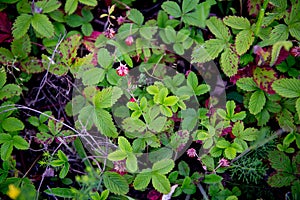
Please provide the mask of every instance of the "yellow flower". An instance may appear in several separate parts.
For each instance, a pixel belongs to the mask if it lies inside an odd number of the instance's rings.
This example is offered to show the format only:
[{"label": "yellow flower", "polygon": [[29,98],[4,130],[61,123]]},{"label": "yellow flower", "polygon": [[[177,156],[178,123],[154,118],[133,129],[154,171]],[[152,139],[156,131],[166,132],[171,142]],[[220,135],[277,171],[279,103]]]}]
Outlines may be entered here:
[{"label": "yellow flower", "polygon": [[18,197],[21,192],[19,188],[15,187],[15,185],[11,184],[7,187],[9,187],[7,194],[10,198],[14,200]]}]

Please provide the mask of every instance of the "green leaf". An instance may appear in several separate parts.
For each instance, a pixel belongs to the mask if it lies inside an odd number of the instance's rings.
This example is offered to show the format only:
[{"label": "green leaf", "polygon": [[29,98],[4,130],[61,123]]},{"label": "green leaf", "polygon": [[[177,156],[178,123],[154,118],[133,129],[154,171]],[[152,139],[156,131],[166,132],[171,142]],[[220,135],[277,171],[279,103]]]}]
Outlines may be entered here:
[{"label": "green leaf", "polygon": [[270,153],[269,151],[268,157],[271,164],[272,168],[276,169],[277,171],[281,171],[288,172],[292,173],[293,169],[292,170],[291,162],[289,158],[284,152],[278,151],[271,151]]},{"label": "green leaf", "polygon": [[153,85],[149,86],[146,88],[146,89],[148,93],[154,95],[159,93],[159,88],[157,86]]},{"label": "green leaf", "polygon": [[160,108],[160,112],[167,117],[172,117],[173,114],[171,109],[169,107],[162,105],[160,105],[159,108]]},{"label": "green leaf", "polygon": [[229,30],[221,20],[216,17],[211,17],[210,19],[206,21],[206,23],[209,29],[216,37],[216,38],[221,39],[225,41],[229,41],[229,40],[231,36]]},{"label": "green leaf", "polygon": [[11,98],[11,97],[20,95],[22,92],[22,91],[21,87],[15,84],[7,84],[1,89],[0,90],[0,100]]},{"label": "green leaf", "polygon": [[43,13],[48,13],[52,12],[56,10],[59,10],[57,9],[61,6],[61,2],[59,2],[56,0],[51,0],[47,1],[41,1],[35,2],[35,5],[41,8],[42,8]]},{"label": "green leaf", "polygon": [[100,108],[96,108],[95,111],[95,115],[94,122],[96,126],[100,133],[106,136],[115,138],[119,135],[118,134],[117,130],[113,122],[111,114],[107,111]]},{"label": "green leaf", "polygon": [[188,165],[185,161],[180,161],[180,163],[178,165],[178,170],[180,175],[185,176],[189,176],[190,174],[190,169]]},{"label": "green leaf", "polygon": [[236,35],[235,43],[236,47],[236,51],[238,55],[241,55],[247,52],[252,44],[254,40],[254,32],[253,34],[252,30],[243,30]]},{"label": "green leaf", "polygon": [[133,183],[134,188],[137,190],[142,190],[146,188],[149,184],[151,179],[151,175],[152,174],[143,172],[138,174],[137,175]]},{"label": "green leaf", "polygon": [[20,17],[19,15],[13,25],[13,29],[12,33],[14,38],[16,39],[20,38],[26,34],[30,26],[31,21],[32,17],[32,15],[26,14],[21,14]]},{"label": "green leaf", "polygon": [[29,149],[29,143],[24,139],[20,136],[16,135],[13,137],[13,139],[14,147],[21,150],[25,150]]},{"label": "green leaf", "polygon": [[212,39],[205,41],[204,45],[200,45],[194,48],[193,52],[192,53],[192,62],[198,62],[202,63],[207,62],[214,59],[218,56],[220,52],[222,52],[226,45],[223,40],[219,39]]},{"label": "green leaf", "polygon": [[288,27],[284,24],[280,24],[276,26],[275,26],[273,30],[271,32],[269,40],[274,44],[275,43],[280,41],[284,41],[288,39],[289,34],[288,31]]},{"label": "green leaf", "polygon": [[129,142],[125,137],[121,136],[119,137],[118,138],[118,144],[120,149],[125,152],[132,152],[132,148]]},{"label": "green leaf", "polygon": [[176,2],[170,1],[166,1],[168,2],[164,2],[161,7],[162,7],[164,11],[165,11],[170,15],[176,18],[180,17],[181,15],[181,10],[179,6]]},{"label": "green leaf", "polygon": [[296,102],[296,110],[298,114],[298,118],[300,119],[300,98],[298,98]]},{"label": "green leaf", "polygon": [[129,191],[129,187],[127,182],[125,178],[119,174],[115,172],[110,172],[106,171],[105,173],[104,171],[103,178],[104,186],[111,192],[118,195],[124,195],[128,193]]},{"label": "green leaf", "polygon": [[259,91],[256,91],[251,95],[249,103],[249,110],[251,114],[255,115],[261,112],[266,102],[266,98],[264,92],[261,90],[257,90]]},{"label": "green leaf", "polygon": [[4,133],[0,133],[0,144],[11,141],[12,140],[12,136],[9,134]]},{"label": "green leaf", "polygon": [[78,4],[78,0],[66,0],[65,6],[64,8],[65,12],[69,15],[73,13],[74,13],[77,8]]},{"label": "green leaf", "polygon": [[128,154],[126,161],[126,168],[129,172],[133,173],[137,171],[138,169],[137,162],[138,162],[136,157],[133,153],[129,153],[131,154]]},{"label": "green leaf", "polygon": [[253,141],[257,139],[258,135],[258,133],[259,133],[257,129],[253,128],[248,128],[246,129],[241,133],[239,138],[240,138],[247,141]]},{"label": "green leaf", "polygon": [[167,120],[167,118],[162,116],[160,116],[158,117],[152,121],[151,121],[149,125],[149,129],[155,132],[156,133],[160,133],[165,125],[165,124]]},{"label": "green leaf", "polygon": [[248,77],[244,78],[241,78],[237,80],[236,85],[240,88],[246,91],[248,91],[248,92],[257,90],[258,88],[256,84],[253,79],[254,78]]},{"label": "green leaf", "polygon": [[225,152],[225,157],[229,159],[234,159],[236,156],[236,149],[232,147],[229,147],[225,149],[224,154]]},{"label": "green leaf", "polygon": [[82,76],[82,80],[84,85],[95,85],[102,81],[103,81],[103,80],[105,76],[105,71],[103,69],[99,68],[94,68],[90,69],[84,72]]},{"label": "green leaf", "polygon": [[194,72],[190,72],[187,78],[187,85],[188,85],[193,88],[194,91],[197,87],[198,85],[198,79],[195,73]]},{"label": "green leaf", "polygon": [[278,173],[274,174],[268,178],[268,184],[272,186],[272,187],[276,187],[280,188],[278,187],[290,186],[293,181],[295,180],[295,176],[291,174],[282,172],[276,172]]},{"label": "green leaf", "polygon": [[51,23],[49,19],[46,15],[42,14],[35,13],[32,18],[31,23],[32,26],[35,30],[36,31],[44,37],[49,38],[53,36],[54,36],[54,27],[52,23]]},{"label": "green leaf", "polygon": [[62,168],[59,174],[59,178],[61,179],[65,178],[68,173],[70,166],[70,164],[69,163],[65,163]]},{"label": "green leaf", "polygon": [[161,160],[153,164],[152,171],[160,174],[165,174],[169,173],[173,169],[175,165],[173,160],[169,159],[164,159],[162,160]]},{"label": "green leaf", "polygon": [[185,110],[182,110],[181,112],[182,116],[181,116],[183,119],[181,126],[182,126],[182,130],[187,130],[191,131],[196,127],[198,120],[198,115],[196,111],[193,109],[189,108]]},{"label": "green leaf", "polygon": [[0,89],[5,85],[7,78],[6,72],[4,68],[2,66],[0,69]]},{"label": "green leaf", "polygon": [[221,55],[221,61],[220,59],[222,69],[227,76],[229,77],[235,75],[237,73],[238,67],[239,58],[234,51],[230,48],[226,48],[224,52]]},{"label": "green leaf", "polygon": [[146,127],[145,123],[139,119],[134,119],[136,118],[127,117],[129,118],[124,119],[122,123],[123,125],[123,127],[126,131],[130,132],[134,132],[143,133],[144,130],[145,132]]},{"label": "green leaf", "polygon": [[285,79],[280,79],[276,81],[272,84],[272,88],[276,91],[275,92],[284,97],[291,98],[300,97],[300,80],[298,79],[291,79],[283,78]]},{"label": "green leaf", "polygon": [[300,22],[296,22],[298,23],[294,23],[291,25],[289,25],[289,31],[291,35],[299,41],[300,39]]},{"label": "green leaf", "polygon": [[93,7],[97,6],[97,0],[79,0],[80,3]]},{"label": "green leaf", "polygon": [[1,159],[4,161],[9,159],[11,155],[13,148],[13,141],[9,141],[4,143],[3,143],[1,147]]},{"label": "green leaf", "polygon": [[195,9],[196,5],[198,4],[199,0],[184,0],[182,4],[182,12],[185,13],[186,13],[194,9]]},{"label": "green leaf", "polygon": [[166,176],[158,173],[153,173],[152,176],[152,184],[155,189],[159,192],[164,194],[168,194],[170,192],[171,188],[170,183]]},{"label": "green leaf", "polygon": [[167,106],[171,106],[175,105],[178,101],[178,97],[174,96],[169,96],[165,98],[163,102],[164,105]]},{"label": "green leaf", "polygon": [[278,41],[280,42],[276,42],[273,46],[271,56],[270,66],[273,66],[278,58],[282,47],[287,51],[289,51],[289,50],[293,45],[291,41]]},{"label": "green leaf", "polygon": [[2,128],[6,131],[11,132],[23,130],[25,126],[24,125],[22,121],[14,117],[10,117],[5,119],[2,121]]},{"label": "green leaf", "polygon": [[121,150],[117,150],[113,152],[107,155],[109,156],[107,158],[112,161],[116,161],[123,160],[127,157],[127,153]]},{"label": "green leaf", "polygon": [[251,27],[249,20],[247,18],[235,16],[228,16],[223,19],[223,21],[226,25],[231,27],[235,29],[242,30],[246,29],[250,29]]},{"label": "green leaf", "polygon": [[18,39],[14,39],[11,44],[11,50],[14,55],[15,56],[20,60],[28,57],[28,56],[31,51],[31,44],[29,36],[26,33],[24,36]]},{"label": "green leaf", "polygon": [[131,10],[127,12],[129,12],[128,19],[140,26],[142,25],[144,21],[144,17],[142,13],[139,10],[135,9],[129,9]]},{"label": "green leaf", "polygon": [[81,29],[82,33],[86,36],[90,36],[92,34],[93,30],[93,28],[91,24],[89,23],[84,23],[83,25],[82,23]]},{"label": "green leaf", "polygon": [[67,188],[63,188],[57,187],[59,188],[51,188],[44,191],[46,194],[53,195],[57,197],[68,198],[74,198],[76,197],[76,193],[75,195],[74,190]]},{"label": "green leaf", "polygon": [[105,88],[98,92],[96,94],[94,97],[94,103],[96,108],[108,108],[113,106],[118,100],[122,95],[122,90],[118,87],[107,87],[109,88]]},{"label": "green leaf", "polygon": [[99,65],[105,69],[107,69],[111,68],[113,61],[112,57],[108,51],[107,49],[102,48],[100,49],[99,50],[97,54],[97,58]]},{"label": "green leaf", "polygon": [[59,159],[65,162],[68,162],[68,158],[64,153],[64,152],[60,150],[59,149],[57,154]]},{"label": "green leaf", "polygon": [[221,140],[220,140],[216,143],[216,147],[223,149],[224,149],[230,146],[230,142],[227,141],[223,139]]},{"label": "green leaf", "polygon": [[210,175],[205,175],[203,182],[207,184],[212,184],[219,183],[221,182],[223,178],[220,176],[216,174],[208,174]]},{"label": "green leaf", "polygon": [[226,104],[226,106],[227,116],[232,117],[233,117],[235,108],[236,108],[236,105],[234,101],[232,99],[231,101],[227,101]]}]

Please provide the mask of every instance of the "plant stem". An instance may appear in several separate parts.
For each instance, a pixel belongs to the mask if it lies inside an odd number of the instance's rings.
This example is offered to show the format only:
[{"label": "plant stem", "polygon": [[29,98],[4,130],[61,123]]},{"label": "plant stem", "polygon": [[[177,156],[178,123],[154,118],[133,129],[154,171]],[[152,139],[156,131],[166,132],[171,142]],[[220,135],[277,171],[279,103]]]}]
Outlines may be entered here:
[{"label": "plant stem", "polygon": [[204,189],[200,183],[198,183],[197,186],[199,189],[202,195],[204,200],[209,200],[209,199]]},{"label": "plant stem", "polygon": [[258,19],[256,25],[255,32],[255,36],[257,36],[260,31],[262,23],[264,18],[265,10],[268,4],[269,0],[264,0],[263,6],[262,7],[259,12]]}]

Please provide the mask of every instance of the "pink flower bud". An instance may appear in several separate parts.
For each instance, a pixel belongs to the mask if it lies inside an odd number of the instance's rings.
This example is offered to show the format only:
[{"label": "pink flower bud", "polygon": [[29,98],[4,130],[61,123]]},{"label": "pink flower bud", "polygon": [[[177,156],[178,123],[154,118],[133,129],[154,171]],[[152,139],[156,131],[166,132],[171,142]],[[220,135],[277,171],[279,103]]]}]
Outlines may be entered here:
[{"label": "pink flower bud", "polygon": [[128,36],[125,41],[126,45],[131,46],[133,44],[134,40],[132,36]]}]

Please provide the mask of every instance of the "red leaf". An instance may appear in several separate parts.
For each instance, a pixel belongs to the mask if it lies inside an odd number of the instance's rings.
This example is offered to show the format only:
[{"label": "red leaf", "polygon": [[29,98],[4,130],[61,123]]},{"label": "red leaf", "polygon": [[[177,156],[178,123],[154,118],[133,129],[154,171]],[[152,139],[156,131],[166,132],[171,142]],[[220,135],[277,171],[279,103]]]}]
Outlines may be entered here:
[{"label": "red leaf", "polygon": [[253,69],[256,67],[252,64],[254,63],[251,63],[249,64],[245,67],[241,69],[238,70],[237,74],[236,74],[230,78],[230,82],[232,82],[233,84],[237,83],[235,82],[241,78],[246,77],[252,77],[253,75]]},{"label": "red leaf", "polygon": [[6,13],[2,12],[0,12],[0,43],[5,42],[10,42],[10,40],[8,40],[12,37],[11,34],[11,30],[12,24],[9,20]]},{"label": "red leaf", "polygon": [[266,67],[256,67],[253,72],[253,76],[254,80],[259,87],[266,92],[270,94],[275,94],[275,92],[272,88],[271,86],[274,81],[277,80],[277,74],[273,68],[265,66]]}]

